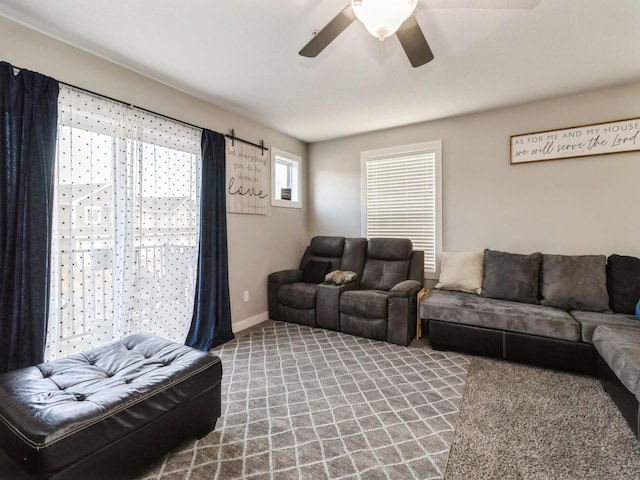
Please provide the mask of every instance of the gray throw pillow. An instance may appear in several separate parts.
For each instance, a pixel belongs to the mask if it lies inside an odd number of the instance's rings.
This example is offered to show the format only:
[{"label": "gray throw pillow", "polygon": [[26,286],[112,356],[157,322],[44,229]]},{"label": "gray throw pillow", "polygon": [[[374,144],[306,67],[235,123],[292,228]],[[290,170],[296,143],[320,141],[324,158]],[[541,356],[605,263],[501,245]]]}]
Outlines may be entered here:
[{"label": "gray throw pillow", "polygon": [[482,287],[481,296],[491,298],[534,304],[539,303],[539,274],[542,255],[538,252],[527,255],[496,251],[485,249],[484,254],[484,277]]},{"label": "gray throw pillow", "polygon": [[609,311],[609,298],[606,285],[606,257],[602,255],[569,256],[565,255],[549,255],[545,254],[542,259],[541,278],[541,293],[542,297],[541,304],[568,310],[599,311]]}]

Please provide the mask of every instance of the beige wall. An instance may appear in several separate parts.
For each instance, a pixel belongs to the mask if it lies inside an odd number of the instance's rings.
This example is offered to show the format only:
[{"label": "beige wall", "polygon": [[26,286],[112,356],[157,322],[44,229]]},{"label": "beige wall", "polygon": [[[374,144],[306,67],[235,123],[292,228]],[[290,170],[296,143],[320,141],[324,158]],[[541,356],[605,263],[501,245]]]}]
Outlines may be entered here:
[{"label": "beige wall", "polygon": [[[237,136],[255,141],[263,139],[266,144],[301,156],[303,160],[303,187],[306,183],[306,147],[304,143],[240,116],[211,105],[90,54],[52,39],[0,17],[0,60],[50,76],[59,80],[218,132],[227,133],[234,127]],[[302,209],[276,208],[269,206],[267,216],[228,214],[228,232],[232,318],[236,329],[266,318],[267,304],[267,275],[273,271],[296,266],[308,241],[306,200]],[[250,302],[242,302],[245,289],[250,291]]]},{"label": "beige wall", "polygon": [[[491,248],[525,253],[533,251],[574,254],[591,253],[616,253],[640,256],[640,152],[509,166],[509,135],[636,117],[640,103],[640,84],[606,90],[355,136],[311,145],[307,157],[306,144],[243,117],[216,107],[80,50],[0,18],[0,60],[46,74],[60,80],[207,128],[225,133],[232,128],[243,138],[264,140],[268,144],[303,157],[303,187],[309,181],[303,210],[269,207],[267,216],[229,214],[230,285],[233,321],[236,329],[263,318],[267,309],[266,280],[269,272],[296,265],[311,234],[359,236],[361,232],[360,179],[360,151],[438,139],[443,139],[443,233],[445,250],[455,251]],[[243,303],[243,290],[250,290],[250,302]]]},{"label": "beige wall", "polygon": [[360,151],[440,139],[443,143],[443,246],[445,251],[481,250],[488,248],[524,253],[533,252],[572,254],[626,254],[640,257],[640,152],[513,165],[509,164],[510,135],[598,123],[640,116],[640,84],[572,96],[355,136],[311,145],[309,151],[310,173],[310,234],[361,235],[360,178]]}]

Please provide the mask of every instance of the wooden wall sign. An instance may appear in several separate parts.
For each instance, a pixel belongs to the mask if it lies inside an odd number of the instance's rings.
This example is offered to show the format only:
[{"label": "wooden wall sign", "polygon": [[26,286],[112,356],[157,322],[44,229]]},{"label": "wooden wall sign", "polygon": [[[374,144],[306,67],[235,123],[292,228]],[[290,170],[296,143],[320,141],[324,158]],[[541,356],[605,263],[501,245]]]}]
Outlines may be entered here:
[{"label": "wooden wall sign", "polygon": [[640,150],[640,118],[619,121],[525,134],[511,136],[511,146],[510,163],[514,164],[588,156],[609,154],[634,151]]},{"label": "wooden wall sign", "polygon": [[269,194],[269,156],[265,156],[260,148],[241,142],[234,142],[227,138],[226,153],[226,180],[227,190],[226,194],[227,212],[232,213],[257,214],[263,215],[267,213],[267,198]]}]

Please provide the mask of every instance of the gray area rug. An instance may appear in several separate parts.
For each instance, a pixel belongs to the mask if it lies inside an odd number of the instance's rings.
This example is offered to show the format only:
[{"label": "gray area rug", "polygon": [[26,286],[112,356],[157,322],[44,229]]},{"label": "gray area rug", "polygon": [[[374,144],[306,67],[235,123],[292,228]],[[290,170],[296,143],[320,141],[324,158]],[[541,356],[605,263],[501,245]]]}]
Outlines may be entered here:
[{"label": "gray area rug", "polygon": [[483,358],[473,358],[466,381],[466,387],[445,476],[445,480],[478,479],[566,479],[621,480],[640,479],[640,444],[602,387],[597,379]]},{"label": "gray area rug", "polygon": [[455,353],[436,352],[423,345],[404,347],[321,329],[314,329],[290,323],[270,322],[266,326],[252,329],[214,351],[223,362],[222,402],[223,412],[214,431],[199,441],[188,442],[162,459],[145,473],[144,478],[173,479],[343,479],[442,479],[469,363],[468,358]]}]

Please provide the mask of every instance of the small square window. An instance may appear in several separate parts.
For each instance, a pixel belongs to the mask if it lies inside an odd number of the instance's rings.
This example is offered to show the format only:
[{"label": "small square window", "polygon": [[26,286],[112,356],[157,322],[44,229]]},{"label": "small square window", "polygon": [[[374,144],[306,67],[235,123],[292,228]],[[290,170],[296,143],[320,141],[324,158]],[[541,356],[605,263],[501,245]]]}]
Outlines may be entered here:
[{"label": "small square window", "polygon": [[272,182],[272,206],[295,208],[301,208],[301,157],[288,153],[272,147],[271,152]]}]

